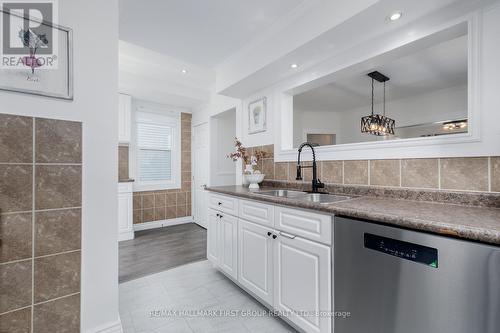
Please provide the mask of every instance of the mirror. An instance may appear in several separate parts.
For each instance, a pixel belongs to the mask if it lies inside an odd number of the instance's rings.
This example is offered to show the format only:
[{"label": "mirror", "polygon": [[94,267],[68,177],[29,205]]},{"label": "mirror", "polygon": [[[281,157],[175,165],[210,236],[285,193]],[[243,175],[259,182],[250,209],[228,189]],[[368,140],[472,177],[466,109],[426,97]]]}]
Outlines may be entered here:
[{"label": "mirror", "polygon": [[[380,60],[374,61],[368,66],[364,65],[352,70],[341,78],[337,77],[330,80],[323,80],[319,86],[313,84],[314,88],[293,95],[293,143],[295,148],[305,140],[323,146],[366,142],[462,134],[467,133],[470,125],[468,121],[468,42],[467,23],[452,28],[447,34],[441,32],[424,43],[416,45],[405,45],[403,50],[390,51],[397,55],[384,57]],[[372,117],[372,104],[374,115],[380,115],[384,121],[375,123]],[[362,131],[362,117],[366,128]],[[373,82],[373,105],[372,103],[372,81]],[[392,129],[390,121],[394,121]]]}]

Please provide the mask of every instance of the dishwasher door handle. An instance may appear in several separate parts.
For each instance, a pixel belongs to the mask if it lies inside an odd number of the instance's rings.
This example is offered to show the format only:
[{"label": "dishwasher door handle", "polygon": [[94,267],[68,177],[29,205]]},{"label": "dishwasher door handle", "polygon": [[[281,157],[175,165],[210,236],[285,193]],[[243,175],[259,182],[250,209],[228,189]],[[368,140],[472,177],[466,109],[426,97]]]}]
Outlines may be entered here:
[{"label": "dishwasher door handle", "polygon": [[291,234],[290,234],[280,231],[279,234],[284,237],[291,239],[295,239],[296,236]]}]

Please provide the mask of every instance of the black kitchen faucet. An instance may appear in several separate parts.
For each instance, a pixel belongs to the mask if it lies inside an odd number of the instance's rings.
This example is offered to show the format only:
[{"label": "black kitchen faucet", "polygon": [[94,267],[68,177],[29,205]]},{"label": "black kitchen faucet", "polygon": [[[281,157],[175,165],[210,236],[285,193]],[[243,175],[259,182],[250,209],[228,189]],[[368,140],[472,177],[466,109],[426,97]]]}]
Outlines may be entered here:
[{"label": "black kitchen faucet", "polygon": [[[318,179],[317,174],[317,170],[316,157],[314,148],[312,144],[308,142],[304,142],[299,146],[298,151],[297,173],[296,180],[302,180],[302,168],[312,168],[313,173],[312,186],[312,192],[315,193],[319,193],[318,189],[323,188],[325,187],[324,183],[323,183]],[[313,160],[312,166],[301,166],[301,158],[300,160],[302,149],[307,146],[312,150]]]}]

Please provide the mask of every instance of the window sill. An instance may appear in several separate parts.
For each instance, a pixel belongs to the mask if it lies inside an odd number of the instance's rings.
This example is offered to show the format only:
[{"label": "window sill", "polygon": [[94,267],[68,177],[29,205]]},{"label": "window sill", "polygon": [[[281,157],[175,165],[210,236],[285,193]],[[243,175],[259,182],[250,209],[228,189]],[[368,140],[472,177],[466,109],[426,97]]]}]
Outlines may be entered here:
[{"label": "window sill", "polygon": [[163,182],[153,183],[136,183],[138,182],[134,183],[134,192],[149,191],[159,191],[175,189],[180,189],[182,185],[175,183],[167,183]]}]

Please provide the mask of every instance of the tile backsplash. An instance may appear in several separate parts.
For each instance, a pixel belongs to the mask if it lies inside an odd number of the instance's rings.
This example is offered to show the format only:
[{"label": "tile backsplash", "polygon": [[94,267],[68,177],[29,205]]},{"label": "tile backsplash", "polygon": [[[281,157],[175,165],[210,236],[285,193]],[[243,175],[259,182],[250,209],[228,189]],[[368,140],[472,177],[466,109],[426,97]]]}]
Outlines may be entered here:
[{"label": "tile backsplash", "polygon": [[[455,158],[400,159],[372,160],[322,161],[317,163],[318,167],[318,177],[324,182],[329,184],[350,185],[360,185],[364,186],[440,190],[490,192],[500,192],[500,157],[461,157]],[[275,162],[273,154],[259,162],[257,169],[266,175],[266,180],[272,180],[296,182],[296,162]],[[250,152],[259,149],[270,151],[275,150],[273,145],[250,147]],[[311,169],[303,169],[303,182],[309,182],[311,178]],[[306,165],[312,161],[304,161],[302,165]]]},{"label": "tile backsplash", "polygon": [[191,208],[191,122],[192,118],[191,114],[183,113],[181,115],[181,175],[182,185],[180,189],[176,189],[157,191],[150,191],[134,192],[133,199],[133,220],[134,224],[191,216],[192,215]]},{"label": "tile backsplash", "polygon": [[0,332],[80,332],[80,289],[81,249],[82,123],[0,114],[0,236],[1,240],[0,257]]}]

